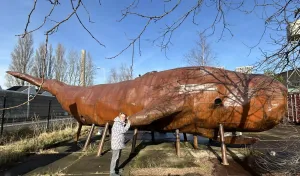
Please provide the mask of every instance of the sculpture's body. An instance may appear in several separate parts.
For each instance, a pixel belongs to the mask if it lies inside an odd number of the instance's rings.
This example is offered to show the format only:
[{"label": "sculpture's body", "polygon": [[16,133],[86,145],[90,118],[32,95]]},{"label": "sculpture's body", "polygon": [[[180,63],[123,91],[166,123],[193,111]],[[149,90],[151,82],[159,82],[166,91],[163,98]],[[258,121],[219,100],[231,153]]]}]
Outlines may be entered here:
[{"label": "sculpture's body", "polygon": [[[152,72],[144,75],[133,80],[112,84],[105,84],[88,87],[70,86],[55,80],[45,80],[43,88],[56,96],[62,107],[73,115],[78,121],[84,125],[96,124],[97,125],[103,125],[107,122],[111,122],[120,111],[122,111],[129,115],[132,125],[141,129],[159,131],[169,131],[178,129],[182,132],[202,135],[209,138],[215,137],[215,129],[218,129],[218,124],[223,123],[225,131],[262,131],[270,129],[279,123],[285,113],[287,100],[286,98],[287,92],[286,88],[279,82],[269,77],[262,75],[250,75],[208,67],[187,67],[158,72]],[[16,77],[27,81],[35,85],[40,85],[42,80],[38,78],[34,78],[28,75],[14,72],[7,72]]]}]

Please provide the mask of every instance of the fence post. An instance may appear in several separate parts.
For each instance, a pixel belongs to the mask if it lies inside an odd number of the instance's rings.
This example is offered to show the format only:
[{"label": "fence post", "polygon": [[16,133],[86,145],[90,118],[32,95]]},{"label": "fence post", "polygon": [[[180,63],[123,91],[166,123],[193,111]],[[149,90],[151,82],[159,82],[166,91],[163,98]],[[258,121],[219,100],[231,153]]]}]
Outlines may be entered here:
[{"label": "fence post", "polygon": [[47,123],[47,130],[49,130],[50,114],[51,108],[51,100],[49,100],[48,114]]},{"label": "fence post", "polygon": [[5,109],[4,109],[6,105],[6,96],[4,96],[3,105],[2,117],[1,126],[1,137],[3,133],[4,123],[4,122],[5,118],[4,120],[5,114]]}]

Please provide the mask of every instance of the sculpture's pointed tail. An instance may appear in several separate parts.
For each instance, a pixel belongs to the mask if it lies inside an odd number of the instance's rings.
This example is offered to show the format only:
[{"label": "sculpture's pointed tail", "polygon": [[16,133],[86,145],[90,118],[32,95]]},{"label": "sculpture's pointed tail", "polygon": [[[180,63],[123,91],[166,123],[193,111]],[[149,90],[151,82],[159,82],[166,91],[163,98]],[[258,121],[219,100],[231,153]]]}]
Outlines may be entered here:
[{"label": "sculpture's pointed tail", "polygon": [[39,86],[43,83],[42,88],[47,91],[48,91],[54,95],[56,95],[60,87],[64,85],[64,83],[55,80],[51,80],[45,79],[44,78],[44,83],[42,78],[40,78],[34,77],[30,75],[18,72],[11,71],[7,71],[7,73],[17,78],[21,79],[30,83],[34,85]]},{"label": "sculpture's pointed tail", "polygon": [[18,72],[11,71],[7,71],[7,73],[17,78],[21,79],[30,83],[34,85],[39,86],[42,84],[42,78],[39,78],[31,76],[30,75]]}]

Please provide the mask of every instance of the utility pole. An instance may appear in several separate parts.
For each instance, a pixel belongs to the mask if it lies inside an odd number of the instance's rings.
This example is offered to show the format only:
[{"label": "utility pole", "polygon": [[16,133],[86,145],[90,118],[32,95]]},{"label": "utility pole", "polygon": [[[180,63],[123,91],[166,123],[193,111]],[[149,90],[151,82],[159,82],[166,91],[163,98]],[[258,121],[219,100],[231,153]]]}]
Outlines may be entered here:
[{"label": "utility pole", "polygon": [[85,64],[86,56],[86,52],[87,51],[83,50],[81,52],[81,62],[80,77],[80,86],[84,86],[86,85],[85,82]]},{"label": "utility pole", "polygon": [[[85,64],[86,52],[85,50],[81,50],[81,56],[80,73],[80,86],[81,86],[85,87],[86,83],[85,85]],[[76,142],[78,142],[82,127],[82,123],[80,122],[78,122],[78,127],[76,135]],[[85,150],[89,142],[90,138],[90,136],[91,136],[94,129],[94,125],[95,126],[93,123],[92,130],[90,132],[89,136],[85,144],[84,149]]]}]

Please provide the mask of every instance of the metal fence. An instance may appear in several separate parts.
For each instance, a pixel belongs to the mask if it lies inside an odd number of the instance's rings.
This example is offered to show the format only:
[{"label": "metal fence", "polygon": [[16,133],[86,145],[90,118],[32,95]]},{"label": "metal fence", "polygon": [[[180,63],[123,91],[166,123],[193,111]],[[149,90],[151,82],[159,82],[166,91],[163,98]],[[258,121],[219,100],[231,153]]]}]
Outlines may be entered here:
[{"label": "metal fence", "polygon": [[287,118],[288,122],[299,123],[300,123],[300,94],[298,93],[290,93],[288,96],[288,105]]},{"label": "metal fence", "polygon": [[[68,117],[68,113],[63,109],[57,100],[55,96],[40,95],[36,95],[35,99],[19,107],[0,111],[1,125],[1,136],[2,134],[4,125],[8,123],[18,123],[31,121],[36,120],[48,120],[55,118],[63,118]],[[2,90],[0,93],[0,109],[15,106],[23,103],[28,100],[28,94],[20,92]]]}]

